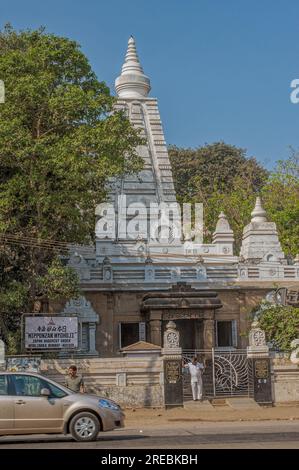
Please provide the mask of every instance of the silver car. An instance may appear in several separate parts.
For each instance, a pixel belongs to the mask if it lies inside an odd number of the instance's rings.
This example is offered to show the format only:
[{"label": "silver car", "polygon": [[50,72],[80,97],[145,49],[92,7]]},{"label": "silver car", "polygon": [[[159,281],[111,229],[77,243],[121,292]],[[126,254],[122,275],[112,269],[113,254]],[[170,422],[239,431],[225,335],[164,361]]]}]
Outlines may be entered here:
[{"label": "silver car", "polygon": [[34,373],[12,372],[0,373],[0,435],[32,434],[37,433],[55,433],[71,434],[76,441],[94,441],[100,431],[108,431],[124,426],[124,414],[119,405],[109,399],[87,394],[76,393],[50,379]]}]

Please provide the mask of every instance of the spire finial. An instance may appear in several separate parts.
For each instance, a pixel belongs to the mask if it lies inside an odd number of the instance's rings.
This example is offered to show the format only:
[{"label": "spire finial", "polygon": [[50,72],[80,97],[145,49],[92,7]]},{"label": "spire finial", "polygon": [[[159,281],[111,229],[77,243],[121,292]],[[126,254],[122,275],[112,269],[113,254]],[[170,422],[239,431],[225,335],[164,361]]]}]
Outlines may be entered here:
[{"label": "spire finial", "polygon": [[267,217],[266,212],[262,206],[261,198],[259,197],[257,197],[255,207],[251,214],[252,217],[251,222],[259,223],[263,222],[267,222]]},{"label": "spire finial", "polygon": [[150,80],[144,73],[138,57],[134,37],[131,35],[128,41],[127,53],[126,54],[125,61],[122,67],[121,75],[116,79],[115,84],[116,92],[120,98],[142,98],[147,96],[150,90]]}]

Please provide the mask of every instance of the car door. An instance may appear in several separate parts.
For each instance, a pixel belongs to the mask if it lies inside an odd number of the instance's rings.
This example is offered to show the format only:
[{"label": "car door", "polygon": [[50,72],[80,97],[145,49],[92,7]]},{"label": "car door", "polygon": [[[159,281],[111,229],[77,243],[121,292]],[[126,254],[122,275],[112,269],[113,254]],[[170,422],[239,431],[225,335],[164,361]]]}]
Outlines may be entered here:
[{"label": "car door", "polygon": [[[61,432],[63,428],[63,406],[61,398],[66,394],[62,391],[60,398],[57,398],[57,394],[53,393],[53,385],[38,376],[33,376],[26,374],[14,374],[13,379],[15,395],[14,398],[14,427],[16,433],[38,433]],[[50,391],[50,396],[41,396],[41,390],[47,387]]]},{"label": "car door", "polygon": [[14,421],[14,399],[15,397],[10,394],[10,386],[8,376],[5,374],[0,374],[0,434],[6,434],[4,433],[9,432],[13,429]]}]

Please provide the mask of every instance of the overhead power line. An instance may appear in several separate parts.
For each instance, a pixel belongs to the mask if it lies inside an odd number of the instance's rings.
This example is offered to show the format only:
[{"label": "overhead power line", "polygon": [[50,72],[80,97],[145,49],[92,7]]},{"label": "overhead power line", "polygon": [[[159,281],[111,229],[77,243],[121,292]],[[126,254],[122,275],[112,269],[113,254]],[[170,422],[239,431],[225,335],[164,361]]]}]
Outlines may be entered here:
[{"label": "overhead power line", "polygon": [[[54,240],[42,239],[20,235],[4,234],[0,234],[0,245],[14,245],[40,249],[51,250],[61,252],[69,252],[73,253],[77,251],[81,251],[87,245],[82,245]],[[152,248],[141,252],[137,249],[131,250],[130,253],[120,253],[114,256],[127,258],[136,257],[145,259],[153,257],[166,258],[186,258],[186,253],[177,253],[170,250],[168,253],[163,253],[156,251]],[[200,254],[189,254],[188,257],[198,258],[202,258]]]}]

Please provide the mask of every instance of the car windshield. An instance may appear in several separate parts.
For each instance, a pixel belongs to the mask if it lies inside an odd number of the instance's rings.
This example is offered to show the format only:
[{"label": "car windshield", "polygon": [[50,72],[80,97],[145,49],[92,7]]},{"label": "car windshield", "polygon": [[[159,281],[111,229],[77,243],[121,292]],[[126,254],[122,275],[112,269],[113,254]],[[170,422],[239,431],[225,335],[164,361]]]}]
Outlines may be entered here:
[{"label": "car windshield", "polygon": [[43,381],[45,382],[45,388],[48,388],[50,391],[50,396],[58,398],[61,398],[67,395],[66,391],[59,387],[47,381]]}]

